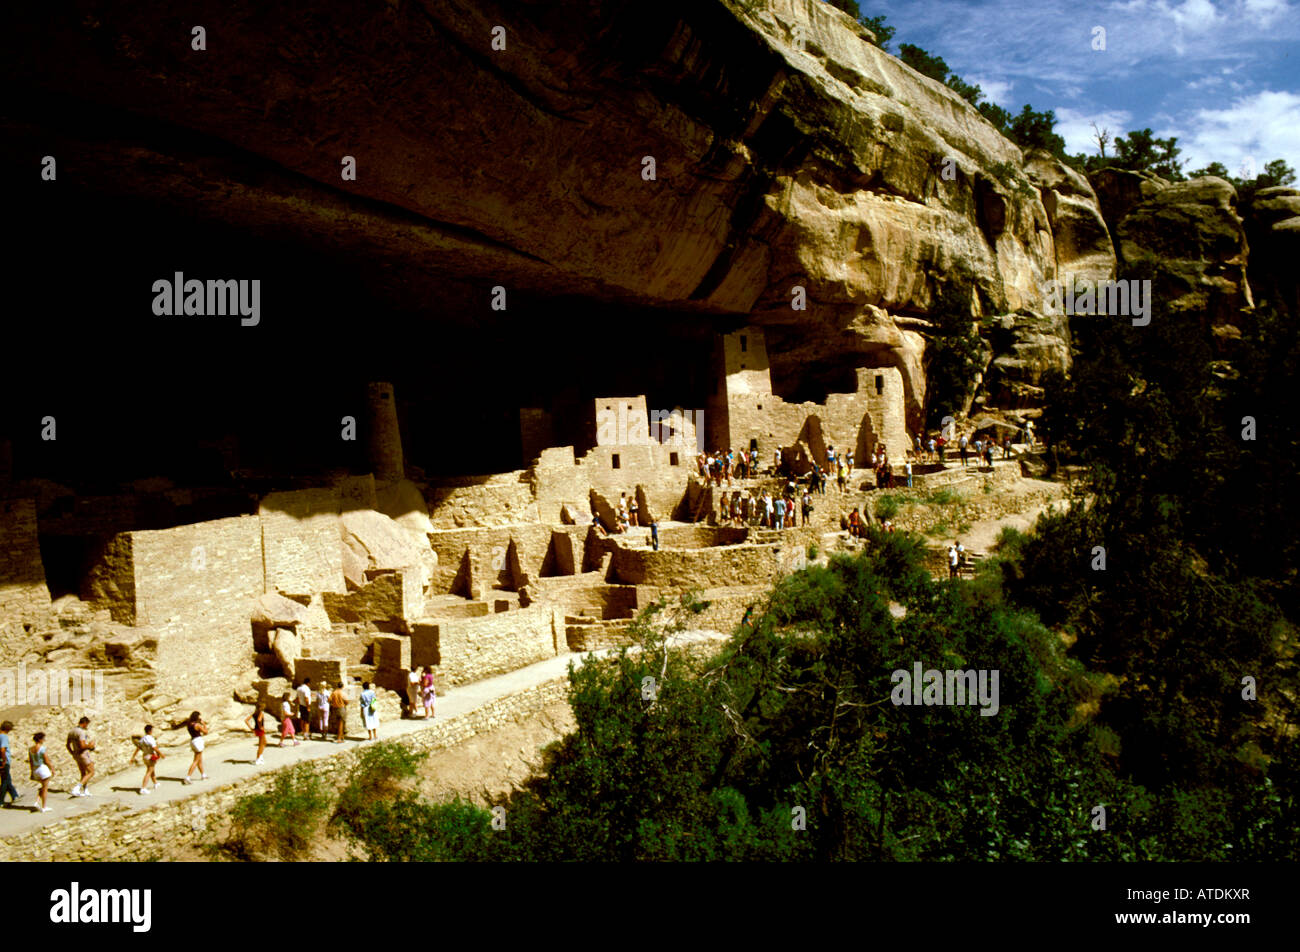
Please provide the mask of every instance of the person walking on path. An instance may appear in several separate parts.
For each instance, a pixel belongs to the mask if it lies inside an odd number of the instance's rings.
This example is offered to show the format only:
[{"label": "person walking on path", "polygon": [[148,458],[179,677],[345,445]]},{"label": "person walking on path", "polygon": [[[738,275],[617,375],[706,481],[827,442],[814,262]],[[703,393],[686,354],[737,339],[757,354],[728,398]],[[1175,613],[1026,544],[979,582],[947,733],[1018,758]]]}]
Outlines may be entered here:
[{"label": "person walking on path", "polygon": [[343,682],[338,682],[328,700],[330,708],[330,720],[336,734],[335,743],[344,743],[346,732],[346,709],[348,702],[344,690]]},{"label": "person walking on path", "polygon": [[263,764],[263,755],[267,745],[264,719],[266,710],[261,702],[256,704],[254,712],[244,722],[255,735],[258,743],[256,756],[254,764],[259,765]]},{"label": "person walking on path", "polygon": [[199,711],[193,711],[186,722],[186,728],[190,738],[190,746],[194,754],[192,761],[183,780],[184,784],[189,785],[192,781],[191,776],[196,769],[200,772],[200,779],[207,779],[207,775],[204,771],[203,762],[203,753],[205,745],[205,736],[208,732],[207,726],[203,721]]},{"label": "person walking on path", "polygon": [[311,729],[311,712],[313,697],[310,678],[306,678],[296,689],[298,721],[297,729],[299,734],[310,739]]},{"label": "person walking on path", "polygon": [[948,551],[949,579],[952,580],[958,578],[959,568],[959,556],[957,548],[957,544],[954,540]]},{"label": "person walking on path", "polygon": [[143,795],[148,795],[152,788],[157,788],[157,782],[155,772],[157,762],[165,756],[158,747],[157,741],[152,734],[154,725],[148,724],[144,728],[144,735],[140,738],[139,747],[144,756],[145,772],[139,792]]},{"label": "person walking on path", "polygon": [[67,749],[76,762],[80,772],[80,781],[71,789],[71,795],[77,797],[90,796],[88,785],[95,772],[91,754],[95,749],[95,743],[89,739],[87,729],[91,719],[87,717],[81,717],[76,728],[69,733],[66,744]]},{"label": "person walking on path", "polygon": [[31,780],[41,783],[37,795],[39,812],[49,812],[50,808],[46,804],[49,783],[54,771],[49,764],[43,741],[46,735],[42,732],[36,732],[33,737],[33,743],[29,750],[29,762],[31,770]]},{"label": "person walking on path", "polygon": [[281,734],[278,747],[283,747],[286,738],[292,739],[294,747],[301,743],[297,740],[294,724],[294,706],[290,692],[285,691],[282,697],[280,704]]},{"label": "person walking on path", "polygon": [[909,489],[913,488],[913,472],[911,460],[908,460],[905,465],[905,470],[907,485]]},{"label": "person walking on path", "polygon": [[377,739],[378,716],[375,707],[377,696],[371,682],[365,682],[359,700],[363,725],[368,733],[367,739],[372,740]]},{"label": "person walking on path", "polygon": [[659,548],[658,525],[657,519],[655,520],[650,523],[650,531],[653,550],[657,552]]},{"label": "person walking on path", "polygon": [[15,803],[23,797],[16,789],[12,782],[11,773],[11,750],[9,732],[15,727],[11,721],[7,720],[0,724],[0,805],[4,805],[4,798],[7,793],[13,798],[11,802]]},{"label": "person walking on path", "polygon": [[430,667],[425,665],[421,681],[422,689],[422,697],[424,709],[424,715],[426,719],[435,717],[436,692],[433,674]]}]

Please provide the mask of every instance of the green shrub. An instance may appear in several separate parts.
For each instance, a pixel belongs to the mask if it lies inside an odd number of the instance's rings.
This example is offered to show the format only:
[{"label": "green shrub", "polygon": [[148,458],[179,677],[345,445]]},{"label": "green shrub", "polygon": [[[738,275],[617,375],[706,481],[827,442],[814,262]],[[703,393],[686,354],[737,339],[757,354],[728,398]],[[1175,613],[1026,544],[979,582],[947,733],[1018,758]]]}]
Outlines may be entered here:
[{"label": "green shrub", "polygon": [[895,518],[901,509],[901,504],[899,498],[893,495],[884,495],[877,500],[875,506],[875,514],[877,518],[883,520]]},{"label": "green shrub", "polygon": [[417,776],[419,763],[428,755],[414,753],[398,743],[388,742],[362,749],[358,767],[353,778],[340,796],[330,823],[341,827],[346,832],[351,831],[374,803],[396,799],[403,793],[408,782]]},{"label": "green shrub", "polygon": [[459,800],[443,804],[428,803],[410,792],[391,800],[373,802],[349,820],[347,832],[353,842],[363,848],[368,861],[387,862],[483,861],[506,859],[504,836],[492,829],[492,814],[470,803]]},{"label": "green shrub", "polygon": [[330,799],[319,777],[309,768],[301,767],[292,771],[279,773],[270,791],[240,798],[230,811],[230,829],[225,841],[217,846],[217,851],[242,860],[256,860],[265,858],[298,859],[305,854],[329,806]]}]

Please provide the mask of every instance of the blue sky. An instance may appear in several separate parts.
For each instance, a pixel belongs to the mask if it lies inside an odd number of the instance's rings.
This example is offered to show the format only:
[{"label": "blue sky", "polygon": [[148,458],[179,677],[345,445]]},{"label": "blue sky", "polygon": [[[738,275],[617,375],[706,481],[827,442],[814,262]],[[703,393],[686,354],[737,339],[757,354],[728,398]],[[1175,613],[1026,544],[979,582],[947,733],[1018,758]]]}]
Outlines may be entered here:
[{"label": "blue sky", "polygon": [[[1257,169],[1270,160],[1281,157],[1300,172],[1300,0],[1081,0],[859,0],[864,15],[884,14],[897,31],[890,48],[897,54],[898,42],[910,42],[942,57],[960,77],[981,86],[987,98],[1016,113],[1027,102],[1039,110],[1054,109],[1069,152],[1096,153],[1092,122],[1116,135],[1150,126],[1158,137],[1177,136],[1188,171],[1218,160],[1237,176],[1251,160]],[[1092,49],[1096,26],[1105,28],[1105,51]]]}]

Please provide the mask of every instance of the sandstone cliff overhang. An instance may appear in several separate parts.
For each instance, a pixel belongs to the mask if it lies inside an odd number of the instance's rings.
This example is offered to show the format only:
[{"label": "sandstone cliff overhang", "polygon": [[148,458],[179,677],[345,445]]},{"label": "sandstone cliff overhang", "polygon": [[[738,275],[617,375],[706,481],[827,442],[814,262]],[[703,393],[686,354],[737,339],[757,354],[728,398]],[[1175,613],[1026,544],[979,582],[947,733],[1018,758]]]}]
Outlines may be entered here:
[{"label": "sandstone cliff overhang", "polygon": [[[1014,147],[959,96],[876,48],[853,19],[819,0],[670,0],[652,6],[602,0],[583,5],[425,2],[367,7],[342,16],[301,1],[246,10],[210,1],[163,13],[125,3],[21,8],[12,27],[26,42],[0,67],[28,111],[11,112],[5,132],[19,151],[58,152],[84,186],[184,207],[188,214],[255,230],[273,228],[301,242],[348,249],[377,292],[418,300],[436,286],[444,320],[492,286],[658,308],[732,326],[747,319],[770,327],[777,389],[795,391],[808,377],[863,365],[895,365],[904,373],[913,420],[924,398],[924,319],[939,286],[968,282],[978,311],[1041,316],[1042,285],[1056,269],[1051,223]],[[206,25],[207,49],[191,49],[191,28]],[[806,290],[807,310],[791,309],[793,287]],[[492,47],[495,26],[505,27],[505,50]],[[354,180],[340,174],[349,156],[357,165]]]}]

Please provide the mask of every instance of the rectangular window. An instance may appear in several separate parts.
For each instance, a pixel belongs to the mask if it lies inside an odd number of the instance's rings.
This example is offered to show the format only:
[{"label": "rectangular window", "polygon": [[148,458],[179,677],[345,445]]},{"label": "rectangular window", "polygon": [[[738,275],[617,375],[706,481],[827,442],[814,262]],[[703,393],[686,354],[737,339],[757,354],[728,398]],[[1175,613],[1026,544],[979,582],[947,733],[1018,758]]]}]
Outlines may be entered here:
[{"label": "rectangular window", "polygon": [[742,353],[747,351],[747,335],[740,335],[740,348]]},{"label": "rectangular window", "polygon": [[875,380],[876,391],[878,395],[883,395],[883,375],[877,374]]},{"label": "rectangular window", "polygon": [[620,454],[612,454],[612,469],[620,469]]},{"label": "rectangular window", "polygon": [[676,452],[670,452],[670,465],[675,466],[679,466],[679,454]]}]

